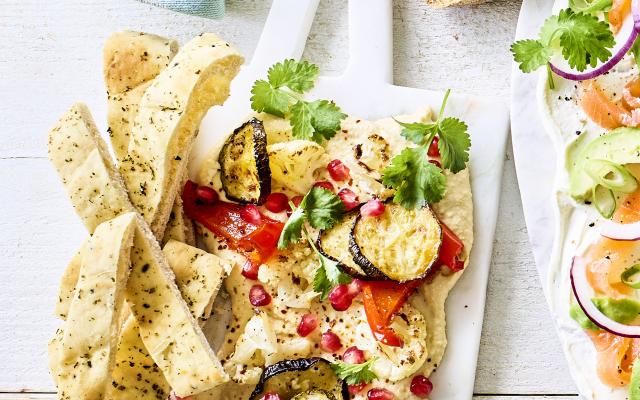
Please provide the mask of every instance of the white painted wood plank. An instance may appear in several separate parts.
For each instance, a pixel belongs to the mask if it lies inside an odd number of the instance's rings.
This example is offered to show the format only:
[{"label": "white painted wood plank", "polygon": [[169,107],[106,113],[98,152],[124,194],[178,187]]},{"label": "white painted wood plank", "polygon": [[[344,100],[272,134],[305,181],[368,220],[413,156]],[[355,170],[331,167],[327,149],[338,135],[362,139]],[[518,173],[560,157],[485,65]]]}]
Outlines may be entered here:
[{"label": "white painted wood plank", "polygon": [[[4,212],[0,225],[0,351],[8,368],[0,369],[0,391],[28,389],[39,391],[52,390],[46,366],[46,342],[58,323],[51,313],[59,277],[66,262],[84,236],[84,230],[77,220],[47,160],[3,159],[14,157],[46,156],[45,140],[48,129],[71,103],[81,99],[90,105],[100,125],[104,127],[105,102],[101,76],[101,48],[105,37],[114,30],[127,28],[145,30],[178,38],[183,42],[201,31],[219,32],[248,55],[252,53],[270,4],[267,0],[229,0],[227,17],[219,22],[177,14],[129,0],[79,0],[58,2],[33,0],[3,0],[0,5],[0,34],[11,39],[0,42],[0,114],[4,129],[0,137],[0,204]],[[476,386],[477,393],[575,393],[546,309],[527,240],[512,162],[508,160],[503,181],[503,189]],[[469,93],[507,95],[510,60],[508,49],[515,27],[520,0],[501,0],[475,7],[437,11],[431,10],[419,0],[396,0],[394,4],[395,62],[395,83],[416,87],[440,89],[451,88]],[[338,74],[346,64],[346,2],[342,0],[322,0],[304,57],[320,65],[324,72]],[[19,393],[10,399],[30,398]],[[484,395],[483,399],[506,399]]]}]

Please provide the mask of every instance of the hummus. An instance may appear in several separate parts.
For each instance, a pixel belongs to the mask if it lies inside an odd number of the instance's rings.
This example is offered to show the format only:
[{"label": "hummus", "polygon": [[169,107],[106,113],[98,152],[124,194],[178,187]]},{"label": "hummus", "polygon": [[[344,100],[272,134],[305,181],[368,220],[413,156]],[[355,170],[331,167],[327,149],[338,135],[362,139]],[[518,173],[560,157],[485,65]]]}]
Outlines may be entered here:
[{"label": "hummus", "polygon": [[[234,266],[224,285],[229,296],[232,310],[217,354],[233,381],[194,398],[199,399],[246,400],[257,382],[264,366],[286,359],[320,356],[332,361],[352,345],[367,352],[369,357],[379,357],[372,367],[379,378],[371,385],[389,389],[400,399],[417,399],[409,390],[411,377],[418,373],[428,376],[435,371],[443,356],[447,343],[444,305],[449,292],[463,272],[445,274],[440,271],[431,282],[423,285],[401,309],[402,318],[394,318],[393,329],[406,340],[403,348],[388,347],[377,342],[372,334],[359,298],[344,312],[336,312],[327,301],[321,303],[311,284],[319,262],[309,247],[303,244],[291,246],[261,266],[258,279],[274,299],[269,306],[256,311],[249,302],[249,289],[255,283],[240,275],[244,258],[216,240],[213,234],[198,226],[209,251],[229,261]],[[347,187],[354,191],[362,203],[374,197],[387,198],[394,193],[380,184],[381,170],[409,144],[400,134],[402,129],[391,117],[376,121],[348,118],[342,122],[341,129],[332,139],[322,144],[321,153],[309,158],[316,161],[303,166],[307,192],[317,180],[331,181],[337,189]],[[443,201],[432,206],[437,215],[464,243],[464,257],[467,263],[473,240],[473,210],[468,168],[455,175],[447,172],[447,190]],[[255,117],[263,121],[269,145],[274,146],[292,140],[291,129],[287,121],[261,113]],[[215,148],[199,174],[200,183],[209,184],[222,193],[218,171],[217,152]],[[349,167],[352,179],[348,184],[332,181],[325,167],[332,159],[339,159]],[[301,337],[295,333],[302,314],[313,313],[319,316],[319,326],[310,336]],[[326,353],[319,348],[320,334],[329,330],[337,334],[343,346],[336,354]],[[427,121],[431,119],[431,110],[422,110],[414,115],[400,116],[398,120],[409,122]],[[305,194],[293,191],[286,182],[272,181],[273,191],[283,192],[291,196]],[[225,318],[214,311],[210,324],[216,324]],[[353,397],[360,400],[367,398],[365,390]],[[270,218],[283,218],[265,212]]]}]

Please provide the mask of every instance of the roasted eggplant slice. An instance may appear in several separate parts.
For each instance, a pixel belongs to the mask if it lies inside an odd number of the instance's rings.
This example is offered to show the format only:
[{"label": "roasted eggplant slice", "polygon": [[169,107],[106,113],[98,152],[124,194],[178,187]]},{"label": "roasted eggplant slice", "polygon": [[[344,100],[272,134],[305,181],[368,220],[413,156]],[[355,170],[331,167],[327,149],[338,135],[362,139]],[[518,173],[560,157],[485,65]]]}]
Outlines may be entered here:
[{"label": "roasted eggplant slice", "polygon": [[361,266],[365,273],[374,279],[389,279],[400,282],[422,278],[428,273],[437,258],[442,240],[442,231],[439,221],[428,206],[420,209],[409,210],[397,204],[388,203],[383,214],[377,217],[364,218],[358,215],[351,231],[349,248],[356,263]]},{"label": "roasted eggplant slice", "polygon": [[[329,362],[322,358],[312,358],[281,361],[265,368],[259,382],[248,400],[261,400],[265,394],[270,392],[279,394],[281,400],[322,400],[326,399],[333,400],[349,400],[348,385],[334,374]],[[322,395],[326,397],[317,397]]]},{"label": "roasted eggplant slice", "polygon": [[266,145],[267,141],[265,132],[261,121],[253,118],[235,130],[231,136],[227,139],[221,150],[218,158],[221,168],[221,178],[222,186],[228,199],[243,203],[263,204],[271,191],[271,173]]},{"label": "roasted eggplant slice", "polygon": [[319,390],[313,390],[296,395],[292,400],[335,400],[335,396],[325,391]]},{"label": "roasted eggplant slice", "polygon": [[347,272],[353,276],[366,278],[367,276],[361,267],[353,261],[353,256],[349,249],[350,235],[356,219],[359,214],[358,209],[348,214],[339,222],[329,229],[318,232],[317,245],[320,252],[325,256],[339,263]]}]

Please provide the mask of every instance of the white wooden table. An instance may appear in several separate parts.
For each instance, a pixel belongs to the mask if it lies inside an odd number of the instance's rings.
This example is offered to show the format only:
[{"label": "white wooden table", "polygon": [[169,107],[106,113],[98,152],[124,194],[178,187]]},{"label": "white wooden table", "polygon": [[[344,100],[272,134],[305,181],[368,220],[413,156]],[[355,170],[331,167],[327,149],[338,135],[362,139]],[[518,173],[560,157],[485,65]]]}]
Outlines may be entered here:
[{"label": "white wooden table", "polygon": [[[101,50],[105,37],[112,31],[128,28],[174,37],[183,42],[202,31],[218,32],[250,57],[271,3],[267,0],[228,0],[227,16],[220,22],[177,14],[128,0],[1,0],[0,5],[0,149],[0,283],[0,399],[51,398],[52,384],[46,375],[46,341],[57,324],[51,313],[54,299],[36,301],[34,294],[56,286],[65,263],[84,235],[46,157],[46,132],[68,106],[79,99],[89,104],[100,126],[105,128],[105,104],[101,70]],[[475,391],[478,399],[568,399],[576,396],[546,305],[529,248],[510,150],[507,156],[485,320]],[[511,59],[508,50],[515,30],[521,0],[499,0],[477,7],[433,11],[420,0],[395,0],[394,4],[395,38],[395,83],[416,87],[508,96]],[[342,0],[322,0],[303,57],[320,65],[324,74],[338,73],[346,64],[346,2]]]}]

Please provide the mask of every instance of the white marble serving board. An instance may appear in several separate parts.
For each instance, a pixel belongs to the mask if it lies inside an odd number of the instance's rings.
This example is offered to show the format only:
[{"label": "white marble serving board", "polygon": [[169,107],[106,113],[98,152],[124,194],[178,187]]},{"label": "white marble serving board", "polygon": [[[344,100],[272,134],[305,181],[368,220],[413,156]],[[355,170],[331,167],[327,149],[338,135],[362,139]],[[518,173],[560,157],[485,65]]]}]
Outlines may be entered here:
[{"label": "white marble serving board", "polygon": [[[470,166],[474,199],[475,240],[468,269],[453,291],[447,303],[447,329],[449,344],[443,361],[432,378],[435,389],[430,399],[435,400],[466,400],[472,398],[483,316],[490,261],[492,251],[505,149],[508,132],[508,112],[506,104],[496,98],[480,98],[456,93],[451,96],[446,113],[464,119],[469,125],[472,141]],[[443,93],[392,85],[393,57],[392,1],[388,0],[349,0],[349,62],[342,76],[320,78],[310,97],[333,99],[347,114],[368,119],[411,113],[425,106],[430,106],[437,111],[442,101]],[[254,79],[263,78],[269,64],[255,58],[232,88],[232,95],[225,105],[210,112],[203,123],[193,159],[192,172],[197,171],[197,164],[209,154],[209,149],[218,147],[232,129],[240,125],[250,111],[249,88]],[[280,51],[278,41],[261,41],[259,47],[271,43],[272,49],[264,54]],[[300,55],[301,49],[296,48],[289,56],[296,58]],[[233,98],[239,90],[240,96]],[[254,61],[261,65],[258,69]]]}]

